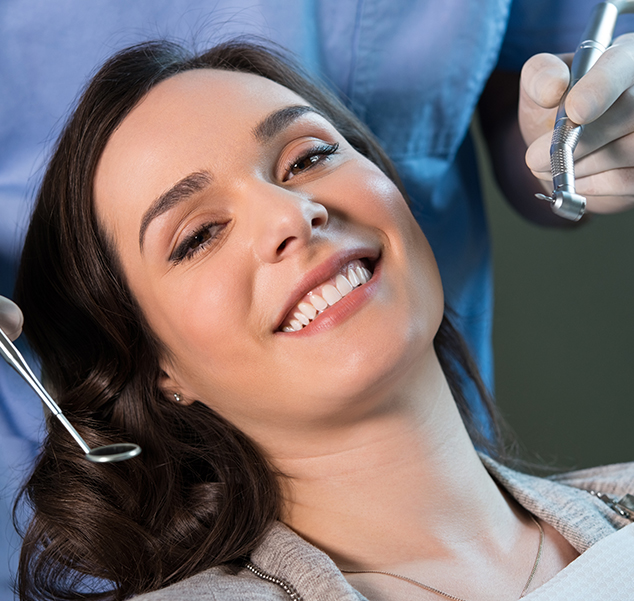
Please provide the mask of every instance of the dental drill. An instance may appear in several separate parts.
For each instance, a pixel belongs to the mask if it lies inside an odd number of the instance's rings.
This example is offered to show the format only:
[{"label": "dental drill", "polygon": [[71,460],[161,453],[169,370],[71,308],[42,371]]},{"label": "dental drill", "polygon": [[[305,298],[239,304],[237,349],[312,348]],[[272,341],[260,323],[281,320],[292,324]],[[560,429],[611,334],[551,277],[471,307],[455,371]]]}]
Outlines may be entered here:
[{"label": "dental drill", "polygon": [[536,194],[537,198],[550,202],[553,212],[560,216],[573,221],[578,221],[584,214],[586,207],[586,198],[576,193],[575,186],[573,154],[578,142],[584,126],[574,123],[567,115],[565,109],[565,101],[571,89],[591,68],[611,43],[617,18],[621,14],[634,12],[634,0],[612,0],[596,5],[573,58],[569,85],[559,105],[550,150],[551,169],[554,189],[552,195]]}]

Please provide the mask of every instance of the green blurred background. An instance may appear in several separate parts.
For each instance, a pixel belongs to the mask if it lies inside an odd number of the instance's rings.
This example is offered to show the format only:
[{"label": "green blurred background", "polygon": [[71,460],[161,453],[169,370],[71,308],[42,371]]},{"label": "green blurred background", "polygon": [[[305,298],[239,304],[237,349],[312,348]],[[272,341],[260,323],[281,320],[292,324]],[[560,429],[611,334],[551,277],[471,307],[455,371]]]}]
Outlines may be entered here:
[{"label": "green blurred background", "polygon": [[634,460],[634,345],[634,211],[615,215],[584,217],[585,224],[571,231],[542,228],[526,222],[509,207],[496,186],[475,124],[476,138],[493,248],[495,283],[494,347],[496,399],[525,452],[523,456],[555,467],[570,468]]}]

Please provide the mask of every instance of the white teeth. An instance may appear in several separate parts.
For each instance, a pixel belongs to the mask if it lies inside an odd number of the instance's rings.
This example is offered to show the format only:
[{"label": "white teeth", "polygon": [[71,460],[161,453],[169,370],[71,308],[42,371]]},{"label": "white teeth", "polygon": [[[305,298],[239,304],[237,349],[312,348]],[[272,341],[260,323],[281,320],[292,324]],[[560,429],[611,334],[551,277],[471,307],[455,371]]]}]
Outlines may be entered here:
[{"label": "white teeth", "polygon": [[313,320],[317,314],[317,310],[311,303],[302,302],[298,304],[298,308],[309,320]]},{"label": "white teeth", "polygon": [[337,290],[339,291],[342,297],[346,295],[353,290],[353,286],[351,284],[346,278],[346,277],[339,273],[336,278],[335,282]]},{"label": "white teeth", "polygon": [[317,311],[322,311],[329,306],[327,302],[320,296],[316,294],[312,294],[310,297],[310,301]]},{"label": "white teeth", "polygon": [[355,269],[357,275],[359,279],[362,284],[366,283],[369,280],[366,276],[365,269],[361,266],[357,266]]},{"label": "white teeth", "polygon": [[302,313],[301,311],[298,311],[294,313],[295,320],[296,318],[300,323],[304,325],[304,326],[309,324],[311,322],[310,321],[307,316]]},{"label": "white teeth", "polygon": [[359,286],[366,283],[372,278],[372,274],[367,268],[355,261],[349,265],[345,274],[338,273],[330,283],[322,285],[319,295],[313,292],[309,293],[306,299],[298,304],[291,318],[282,328],[282,332],[295,332],[310,324],[320,313],[336,303]]},{"label": "white teeth", "polygon": [[341,300],[342,296],[335,286],[328,284],[322,287],[322,295],[325,301],[331,306],[340,300]]}]

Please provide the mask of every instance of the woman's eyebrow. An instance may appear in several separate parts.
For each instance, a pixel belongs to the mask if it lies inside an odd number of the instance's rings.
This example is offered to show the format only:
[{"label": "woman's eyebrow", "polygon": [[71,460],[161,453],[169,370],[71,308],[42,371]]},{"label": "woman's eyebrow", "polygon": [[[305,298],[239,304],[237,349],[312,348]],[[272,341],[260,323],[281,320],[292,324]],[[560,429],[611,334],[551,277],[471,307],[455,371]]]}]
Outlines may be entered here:
[{"label": "woman's eyebrow", "polygon": [[139,236],[139,244],[141,252],[143,252],[143,242],[146,231],[152,220],[161,215],[205,188],[211,183],[212,177],[208,172],[202,171],[192,173],[182,179],[169,189],[158,197],[150,206],[144,214],[141,221]]},{"label": "woman's eyebrow", "polygon": [[254,137],[260,142],[265,143],[275,136],[297,119],[308,112],[316,114],[325,117],[322,113],[313,107],[304,105],[288,106],[273,112],[263,119],[259,124],[254,127],[253,132]]}]

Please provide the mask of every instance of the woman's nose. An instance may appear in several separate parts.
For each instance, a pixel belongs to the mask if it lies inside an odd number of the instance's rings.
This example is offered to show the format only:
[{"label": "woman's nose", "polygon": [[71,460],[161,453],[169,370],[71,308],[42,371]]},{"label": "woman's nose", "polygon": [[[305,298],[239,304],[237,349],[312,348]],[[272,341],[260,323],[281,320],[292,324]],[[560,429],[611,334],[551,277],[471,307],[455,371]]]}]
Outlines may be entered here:
[{"label": "woman's nose", "polygon": [[252,214],[255,236],[255,248],[260,259],[266,262],[276,262],[303,245],[307,244],[317,231],[327,224],[329,216],[325,206],[305,196],[294,191],[286,190],[268,183],[266,191],[260,190],[256,196],[252,205]]}]

